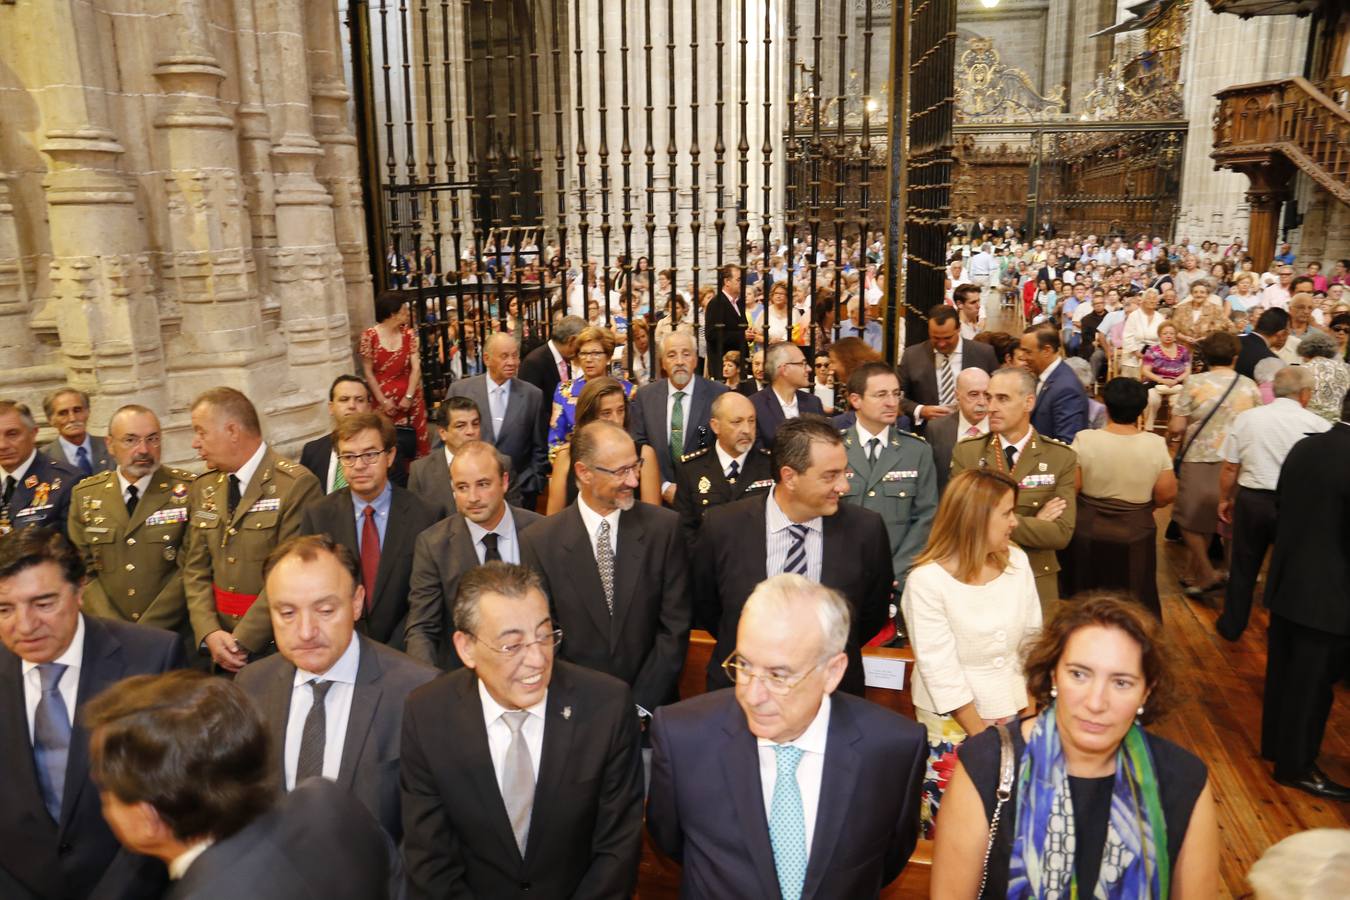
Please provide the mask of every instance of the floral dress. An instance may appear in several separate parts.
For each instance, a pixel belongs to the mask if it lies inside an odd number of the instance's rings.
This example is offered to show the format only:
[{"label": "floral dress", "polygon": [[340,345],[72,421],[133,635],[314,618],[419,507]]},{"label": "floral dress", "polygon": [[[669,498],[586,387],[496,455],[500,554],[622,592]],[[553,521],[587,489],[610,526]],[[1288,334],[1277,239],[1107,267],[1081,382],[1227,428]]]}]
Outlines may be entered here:
[{"label": "floral dress", "polygon": [[[547,438],[548,454],[550,461],[556,456],[559,449],[568,443],[571,433],[575,427],[577,402],[586,385],[586,379],[584,377],[561,382],[555,390],[552,407]],[[636,387],[627,380],[618,379],[623,387],[625,399],[631,401]]]},{"label": "floral dress", "polygon": [[[358,351],[362,358],[370,363],[380,390],[384,396],[393,400],[402,399],[407,393],[417,346],[412,330],[406,327],[401,329],[401,340],[397,350],[391,352],[381,344],[376,327],[365,329],[359,340]],[[412,428],[416,432],[418,458],[429,453],[429,443],[425,400],[421,390],[416,390],[412,399],[411,409],[403,416],[394,420],[394,425]]]}]

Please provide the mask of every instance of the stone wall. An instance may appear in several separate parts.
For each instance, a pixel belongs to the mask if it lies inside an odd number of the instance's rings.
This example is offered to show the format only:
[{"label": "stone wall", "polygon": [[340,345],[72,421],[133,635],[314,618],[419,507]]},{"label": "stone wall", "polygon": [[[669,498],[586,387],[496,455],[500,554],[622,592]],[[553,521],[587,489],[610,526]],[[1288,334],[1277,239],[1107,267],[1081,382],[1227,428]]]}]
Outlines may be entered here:
[{"label": "stone wall", "polygon": [[355,142],[350,125],[336,0],[21,0],[0,6],[0,396],[22,400],[39,412],[41,396],[61,383],[80,387],[92,396],[91,430],[102,434],[110,413],[125,402],[143,403],[159,412],[165,429],[165,461],[191,461],[188,406],[196,393],[219,384],[238,387],[258,403],[268,440],[287,451],[327,429],[326,390],[335,374],[353,369],[354,336],[371,321],[371,289]]}]

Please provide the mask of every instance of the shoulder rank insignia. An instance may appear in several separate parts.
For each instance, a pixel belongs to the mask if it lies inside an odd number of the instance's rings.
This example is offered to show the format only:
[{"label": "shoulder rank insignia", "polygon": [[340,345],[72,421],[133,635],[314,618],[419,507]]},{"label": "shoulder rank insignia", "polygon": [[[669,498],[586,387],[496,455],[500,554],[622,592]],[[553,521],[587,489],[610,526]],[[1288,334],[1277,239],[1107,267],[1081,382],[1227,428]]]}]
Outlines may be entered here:
[{"label": "shoulder rank insignia", "polygon": [[702,476],[699,481],[697,487],[699,494],[706,494],[710,491],[711,485],[710,479],[706,476]]},{"label": "shoulder rank insignia", "polygon": [[710,448],[708,447],[704,447],[681,456],[681,462],[686,462],[700,457],[709,452]]}]

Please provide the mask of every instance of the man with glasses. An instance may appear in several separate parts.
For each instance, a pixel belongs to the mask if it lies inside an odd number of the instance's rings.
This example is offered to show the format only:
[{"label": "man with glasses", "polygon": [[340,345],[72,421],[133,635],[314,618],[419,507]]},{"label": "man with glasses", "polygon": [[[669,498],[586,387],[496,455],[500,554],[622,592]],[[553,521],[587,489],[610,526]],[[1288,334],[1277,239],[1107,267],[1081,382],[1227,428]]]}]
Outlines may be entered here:
[{"label": "man with glasses", "polygon": [[144,406],[126,405],[117,410],[110,419],[108,446],[117,468],[83,480],[72,493],[67,532],[93,575],[83,593],[84,611],[93,615],[180,632],[190,642],[185,594],[178,556],[184,544],[188,523],[188,494],[195,475],[185,470],[161,465],[162,440],[160,423],[154,412]]},{"label": "man with glasses", "polygon": [[769,385],[751,397],[756,412],[757,430],[760,446],[771,447],[778,428],[786,421],[806,414],[825,415],[821,400],[807,390],[810,383],[810,365],[800,347],[787,341],[770,344],[766,351],[764,366]]},{"label": "man with glasses", "polygon": [[926,766],[927,742],[922,727],[871,702],[836,691],[850,663],[845,649],[850,633],[850,605],[841,594],[799,575],[781,574],[760,582],[745,604],[732,651],[722,659],[734,691],[715,691],[659,710],[652,726],[653,761],[646,822],[655,846],[683,864],[684,897],[874,898],[901,873],[917,842],[919,789]]},{"label": "man with glasses", "polygon": [[599,419],[573,432],[570,456],[579,491],[577,502],[531,527],[522,537],[522,563],[538,570],[558,621],[568,628],[569,639],[561,655],[570,662],[616,676],[631,685],[640,716],[646,719],[658,706],[676,700],[679,676],[684,664],[691,621],[687,552],[677,512],[635,501],[641,463],[634,440],[619,426]]},{"label": "man with glasses", "polygon": [[348,486],[306,507],[300,534],[325,534],[348,550],[360,563],[360,582],[364,589],[363,632],[378,642],[403,650],[409,589],[416,537],[440,519],[438,511],[409,491],[392,483],[390,475],[396,461],[396,431],[391,422],[380,414],[367,412],[341,418],[334,433],[334,446]]},{"label": "man with glasses", "polygon": [[629,897],[635,888],[641,851],[642,773],[632,692],[618,679],[555,659],[562,639],[540,577],[528,568],[494,560],[464,575],[454,605],[454,645],[465,666],[416,691],[406,703],[401,744],[403,847],[410,900],[438,900],[450,897]]}]

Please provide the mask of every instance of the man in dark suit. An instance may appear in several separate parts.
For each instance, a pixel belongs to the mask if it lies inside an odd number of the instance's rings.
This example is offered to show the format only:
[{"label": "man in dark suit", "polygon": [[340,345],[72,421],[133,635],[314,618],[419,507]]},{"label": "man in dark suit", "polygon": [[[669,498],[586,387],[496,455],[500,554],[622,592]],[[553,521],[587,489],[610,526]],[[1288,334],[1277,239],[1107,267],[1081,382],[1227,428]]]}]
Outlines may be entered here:
[{"label": "man in dark suit", "polygon": [[1053,286],[1054,279],[1062,279],[1064,274],[1063,268],[1056,265],[1056,259],[1052,258],[1048,258],[1045,265],[1038,270],[1036,276],[1036,282],[1039,288],[1040,281],[1045,281],[1048,285]]},{"label": "man in dark suit", "polygon": [[521,560],[521,534],[543,518],[534,512],[508,505],[509,476],[504,467],[502,454],[486,443],[476,441],[462,445],[451,468],[457,496],[458,511],[418,535],[414,555],[406,633],[407,652],[420,661],[446,669],[462,666],[450,639],[453,606],[461,578],[470,570],[493,559],[518,564]]},{"label": "man in dark suit", "polygon": [[807,900],[875,898],[904,868],[916,844],[920,788],[927,761],[927,740],[923,727],[877,705],[836,691],[850,663],[844,649],[849,632],[850,606],[838,593],[799,575],[776,575],[757,586],[747,601],[726,666],[736,682],[734,691],[716,691],[657,711],[652,730],[653,760],[646,824],[656,846],[683,864],[681,897],[699,900],[728,897],[798,897]]},{"label": "man in dark suit", "polygon": [[91,435],[86,431],[91,406],[87,393],[65,386],[49,394],[42,403],[48,422],[58,431],[58,438],[44,447],[44,453],[54,461],[67,464],[76,470],[82,478],[101,472],[114,470],[116,464],[109,452],[104,438]]},{"label": "man in dark suit", "polygon": [[547,400],[537,386],[516,377],[520,364],[519,346],[515,337],[506,332],[493,332],[484,345],[485,374],[459,380],[451,384],[446,397],[466,397],[474,401],[482,416],[481,439],[492,444],[510,459],[514,481],[519,490],[522,506],[532,509],[539,493],[545,489],[547,473],[546,412],[551,396]]},{"label": "man in dark suit", "polygon": [[[333,444],[333,437],[331,432],[304,444],[298,461],[313,473],[326,493],[331,494],[346,486],[346,476],[338,462]],[[368,413],[372,411],[371,393],[364,380],[354,375],[344,374],[337,377],[330,387],[328,408],[334,428],[344,416],[359,413]]]},{"label": "man in dark suit", "polygon": [[396,843],[402,834],[397,764],[404,702],[409,693],[437,676],[438,671],[356,633],[355,624],[364,612],[364,592],[356,559],[346,547],[324,535],[294,537],[274,550],[265,565],[269,605],[278,653],[244,667],[235,682],[250,696],[262,714],[281,766],[283,790],[290,791],[308,778],[319,776],[332,780],[359,799]]},{"label": "man in dark suit", "polygon": [[529,529],[522,538],[522,562],[540,572],[558,623],[568,629],[568,639],[559,652],[567,661],[613,675],[628,683],[641,710],[647,713],[675,698],[687,647],[691,619],[687,553],[676,512],[636,501],[640,460],[633,439],[617,425],[599,419],[577,430],[572,436],[570,455],[579,490],[578,501]]},{"label": "man in dark suit", "polygon": [[1293,446],[1281,467],[1275,501],[1279,512],[1264,601],[1270,612],[1269,642],[1262,727],[1262,757],[1274,762],[1275,781],[1326,798],[1350,802],[1350,787],[1335,783],[1316,764],[1332,702],[1334,685],[1342,678],[1350,648],[1350,583],[1343,557],[1350,540],[1350,471],[1344,463],[1350,456],[1350,395],[1346,393],[1339,422],[1323,433],[1306,437]]},{"label": "man in dark suit", "polygon": [[587,326],[587,322],[579,316],[565,316],[554,325],[550,340],[530,351],[520,363],[518,378],[537,387],[546,401],[540,415],[543,427],[547,428],[552,399],[560,382],[573,378],[572,360],[577,350],[575,339]]},{"label": "man in dark suit", "polygon": [[1030,370],[1037,378],[1038,384],[1030,423],[1039,434],[1070,445],[1076,434],[1089,426],[1088,398],[1081,381],[1062,360],[1060,334],[1053,324],[1042,323],[1027,327],[1021,338],[1021,347]]},{"label": "man in dark suit", "polygon": [[[226,900],[233,897],[268,900],[322,897],[385,898],[402,883],[395,845],[354,797],[326,778],[312,778],[279,800],[276,792],[274,754],[258,711],[236,684],[198,671],[131,677],[105,692],[88,710],[94,776],[100,786],[103,814],[126,849],[152,857],[162,878],[166,865],[173,883],[166,900]],[[161,896],[158,891],[135,894],[137,898]]]},{"label": "man in dark suit", "polygon": [[560,636],[537,573],[523,567],[493,561],[464,575],[455,605],[455,646],[467,667],[445,675],[413,693],[406,705],[402,745],[404,846],[410,900],[441,900],[452,897],[630,897],[634,889],[641,850],[642,776],[638,729],[630,689],[617,679],[554,659]]},{"label": "man in dark suit", "polygon": [[675,331],[665,339],[661,348],[661,357],[667,377],[653,382],[637,390],[630,405],[631,415],[630,430],[638,446],[651,446],[656,454],[661,474],[663,500],[668,504],[674,504],[676,494],[676,460],[710,444],[709,422],[713,400],[728,389],[724,385],[709,381],[694,374],[697,364],[695,341],[687,334]]},{"label": "man in dark suit", "polygon": [[823,405],[818,397],[806,389],[809,384],[809,365],[800,347],[787,341],[770,345],[765,352],[765,371],[770,385],[750,398],[756,413],[758,439],[761,447],[772,447],[778,428],[786,421],[804,414],[824,415]]},{"label": "man in dark suit", "polygon": [[956,379],[966,368],[979,368],[990,374],[997,366],[997,357],[992,347],[984,343],[960,338],[959,315],[954,308],[938,304],[927,313],[928,339],[907,347],[902,355],[899,368],[903,412],[913,420],[915,433],[923,434],[929,422],[954,414],[956,401]]},{"label": "man in dark suit", "polygon": [[699,621],[713,623],[717,645],[708,667],[708,690],[714,690],[731,684],[719,665],[733,650],[741,610],[755,586],[769,576],[785,573],[801,574],[841,592],[852,608],[852,627],[846,647],[850,662],[841,688],[862,696],[861,646],[878,633],[890,616],[893,577],[890,544],[883,518],[873,511],[839,501],[848,491],[848,456],[841,434],[823,419],[803,418],[784,424],[774,445],[772,463],[775,486],[765,495],[746,498],[710,511],[705,517],[692,558],[693,594],[699,604]]},{"label": "man in dark suit", "polygon": [[957,443],[969,437],[977,437],[989,434],[989,391],[990,375],[979,368],[966,368],[956,378],[958,414],[940,417],[929,424],[926,435],[934,457],[939,495],[943,492],[950,476],[952,454]]},{"label": "man in dark suit", "polygon": [[62,536],[46,530],[27,529],[0,538],[0,689],[0,757],[6,762],[0,772],[0,895],[9,900],[64,900],[88,897],[98,889],[100,896],[130,897],[164,877],[154,861],[122,854],[100,811],[99,795],[90,778],[89,735],[82,715],[90,702],[116,681],[130,675],[163,672],[186,665],[182,641],[170,632],[82,615],[80,607],[85,565],[75,548]]},{"label": "man in dark suit", "polygon": [[720,375],[723,356],[727,351],[738,351],[744,359],[747,353],[746,332],[746,322],[739,305],[741,288],[741,268],[735,264],[729,264],[720,269],[720,290],[712,298],[704,311],[704,325],[707,338],[708,359],[713,362],[712,370],[715,375]]},{"label": "man in dark suit", "polygon": [[1249,378],[1255,379],[1255,367],[1262,359],[1276,357],[1278,350],[1284,347],[1289,335],[1290,317],[1286,310],[1275,307],[1263,311],[1256,321],[1252,333],[1244,334],[1239,337],[1241,347],[1235,366],[1236,372]]},{"label": "man in dark suit", "polygon": [[325,534],[348,549],[359,562],[360,581],[364,588],[363,632],[372,638],[401,651],[403,647],[407,603],[416,537],[440,519],[437,512],[412,493],[391,483],[390,476],[396,457],[396,436],[394,426],[379,413],[358,413],[341,418],[334,433],[336,448],[349,486],[306,507],[300,534]]},{"label": "man in dark suit", "polygon": [[456,510],[450,475],[450,467],[459,448],[470,441],[479,441],[481,432],[481,413],[476,403],[468,397],[447,397],[437,408],[432,417],[443,447],[434,449],[426,456],[414,461],[410,468],[408,489],[437,511],[439,519],[452,515]]},{"label": "man in dark suit", "polygon": [[37,425],[27,406],[7,400],[0,400],[0,523],[0,536],[18,530],[35,527],[50,527],[65,533],[72,489],[83,476],[67,464],[53,460],[36,450]]},{"label": "man in dark suit", "polygon": [[674,508],[679,514],[688,545],[692,547],[703,518],[710,509],[746,497],[766,492],[773,484],[770,454],[767,449],[756,447],[756,419],[754,405],[738,392],[726,391],[713,400],[710,424],[717,439],[714,445],[685,455],[678,466]]}]

